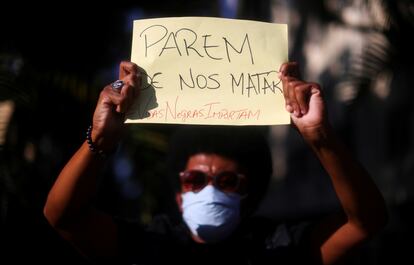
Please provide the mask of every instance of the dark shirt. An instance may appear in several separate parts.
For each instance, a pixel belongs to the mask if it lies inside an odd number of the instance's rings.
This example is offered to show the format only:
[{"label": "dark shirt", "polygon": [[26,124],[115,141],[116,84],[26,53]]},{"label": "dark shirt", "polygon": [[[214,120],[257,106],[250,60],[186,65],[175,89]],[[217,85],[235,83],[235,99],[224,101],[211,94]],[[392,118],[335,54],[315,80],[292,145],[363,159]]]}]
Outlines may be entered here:
[{"label": "dark shirt", "polygon": [[184,223],[173,224],[167,216],[162,215],[155,218],[151,224],[147,226],[140,225],[136,222],[130,222],[123,220],[118,220],[121,264],[143,264],[147,265],[158,264],[177,264],[181,265],[192,264],[247,264],[251,265],[280,264],[310,264],[306,249],[307,243],[306,237],[309,224],[304,222],[293,224],[275,224],[262,218],[253,218],[241,225],[231,238],[219,243],[211,244],[202,244],[194,242],[191,237],[188,229]]}]

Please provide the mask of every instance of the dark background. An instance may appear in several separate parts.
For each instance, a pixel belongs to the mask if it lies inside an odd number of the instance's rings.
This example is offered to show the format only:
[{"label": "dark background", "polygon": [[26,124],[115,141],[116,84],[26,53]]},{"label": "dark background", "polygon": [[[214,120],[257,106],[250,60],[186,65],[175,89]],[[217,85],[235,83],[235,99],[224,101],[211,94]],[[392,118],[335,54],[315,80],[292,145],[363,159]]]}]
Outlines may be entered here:
[{"label": "dark background", "polygon": [[[88,7],[66,2],[44,6],[38,4],[1,7],[0,30],[0,264],[18,264],[25,261],[60,264],[80,264],[87,263],[68,244],[60,239],[48,226],[42,215],[42,210],[48,191],[65,163],[84,140],[84,134],[91,120],[95,103],[102,88],[117,78],[119,61],[129,59],[131,46],[132,24],[133,19],[170,16],[212,16],[249,19],[289,24],[289,59],[299,61],[304,79],[321,83],[327,100],[331,121],[350,149],[372,175],[387,201],[391,219],[384,231],[367,243],[352,264],[410,264],[414,262],[412,255],[413,219],[414,132],[413,97],[414,66],[413,62],[414,4],[409,0],[323,1],[288,0],[272,1],[159,1],[155,1],[112,7],[107,4]],[[169,137],[176,127],[171,125],[139,125],[132,128],[105,172],[96,204],[110,213],[149,222],[154,214],[164,211],[171,206],[165,179],[165,157]],[[308,218],[337,209],[338,203],[329,181],[319,164],[294,130],[285,125],[268,127],[269,139],[273,153],[275,171],[269,192],[258,213],[275,219],[290,218]]]}]

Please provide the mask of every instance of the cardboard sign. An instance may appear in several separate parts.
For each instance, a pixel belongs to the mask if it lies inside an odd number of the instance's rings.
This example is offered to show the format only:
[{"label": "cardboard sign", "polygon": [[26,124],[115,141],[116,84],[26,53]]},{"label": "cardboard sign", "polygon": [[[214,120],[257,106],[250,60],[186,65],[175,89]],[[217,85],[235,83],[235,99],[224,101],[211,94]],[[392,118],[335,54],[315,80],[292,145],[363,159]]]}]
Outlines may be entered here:
[{"label": "cardboard sign", "polygon": [[281,81],[278,76],[279,66],[288,59],[287,25],[252,21],[201,17],[182,17],[178,18],[145,19],[134,21],[131,61],[140,67],[142,78],[141,94],[131,110],[127,115],[127,123],[164,123],[230,125],[265,125],[286,124],[290,122],[290,117],[284,106],[284,100]]}]

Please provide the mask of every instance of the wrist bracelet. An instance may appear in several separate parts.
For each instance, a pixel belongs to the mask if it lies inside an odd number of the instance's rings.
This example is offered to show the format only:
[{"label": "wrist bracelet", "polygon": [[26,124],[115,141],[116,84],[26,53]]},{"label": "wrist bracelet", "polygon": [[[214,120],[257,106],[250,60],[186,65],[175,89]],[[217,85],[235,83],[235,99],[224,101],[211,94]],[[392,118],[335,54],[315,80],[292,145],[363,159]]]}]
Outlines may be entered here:
[{"label": "wrist bracelet", "polygon": [[102,158],[104,158],[108,157],[107,153],[106,153],[102,150],[98,149],[94,143],[93,143],[91,135],[92,131],[92,125],[90,125],[87,130],[86,135],[86,140],[89,147],[90,151]]}]

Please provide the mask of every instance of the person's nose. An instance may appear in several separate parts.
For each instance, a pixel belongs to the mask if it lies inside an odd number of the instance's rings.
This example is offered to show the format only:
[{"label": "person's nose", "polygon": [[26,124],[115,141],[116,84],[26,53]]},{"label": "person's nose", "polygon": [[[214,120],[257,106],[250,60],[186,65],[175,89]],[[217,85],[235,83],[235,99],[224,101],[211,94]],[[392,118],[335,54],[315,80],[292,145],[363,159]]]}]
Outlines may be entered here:
[{"label": "person's nose", "polygon": [[209,175],[208,174],[208,178],[207,185],[213,185],[213,177]]}]

